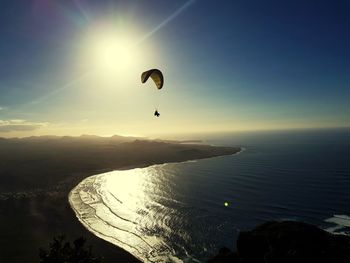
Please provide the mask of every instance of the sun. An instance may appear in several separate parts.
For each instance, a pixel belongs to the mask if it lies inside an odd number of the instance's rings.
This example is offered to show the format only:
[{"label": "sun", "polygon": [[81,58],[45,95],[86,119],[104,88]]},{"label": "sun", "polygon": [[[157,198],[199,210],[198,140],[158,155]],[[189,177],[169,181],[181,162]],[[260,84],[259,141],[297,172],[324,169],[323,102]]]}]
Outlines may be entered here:
[{"label": "sun", "polygon": [[112,71],[116,72],[124,70],[129,68],[132,64],[136,62],[136,59],[133,55],[133,44],[127,37],[122,35],[116,36],[112,34],[107,34],[98,37],[92,44],[92,58],[94,62],[97,69],[105,71]]},{"label": "sun", "polygon": [[126,92],[125,87],[136,87],[140,82],[140,75],[147,66],[149,62],[154,50],[152,45],[148,43],[144,43],[140,44],[140,39],[143,32],[139,27],[125,23],[121,24],[109,22],[96,22],[87,27],[81,36],[80,41],[75,47],[77,52],[74,58],[76,66],[73,73],[83,74],[88,76],[84,86],[92,91],[96,90],[97,93],[101,94],[105,91],[116,90],[119,92]]},{"label": "sun", "polygon": [[116,75],[126,74],[130,68],[135,68],[139,63],[139,48],[136,44],[138,39],[131,29],[126,27],[121,29],[115,29],[110,25],[100,26],[91,27],[83,44],[84,50],[82,57],[87,63],[88,67],[101,75]]}]

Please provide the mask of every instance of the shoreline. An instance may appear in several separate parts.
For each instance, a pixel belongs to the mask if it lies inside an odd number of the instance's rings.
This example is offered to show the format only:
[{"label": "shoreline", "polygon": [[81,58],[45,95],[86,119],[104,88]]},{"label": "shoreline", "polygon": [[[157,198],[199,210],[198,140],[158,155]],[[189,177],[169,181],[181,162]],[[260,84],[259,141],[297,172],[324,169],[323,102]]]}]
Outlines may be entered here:
[{"label": "shoreline", "polygon": [[0,255],[0,262],[38,262],[40,247],[47,248],[54,237],[63,234],[71,241],[83,236],[87,239],[87,245],[92,246],[95,254],[103,256],[105,262],[113,262],[117,261],[135,263],[140,263],[138,259],[123,249],[101,239],[86,229],[77,218],[67,199],[71,190],[84,179],[94,175],[117,170],[127,170],[171,163],[178,163],[235,154],[242,150],[237,147],[215,147],[198,144],[184,144],[163,142],[121,137],[102,138],[98,137],[38,137],[34,138],[12,139],[0,139],[0,154],[3,158],[3,164],[0,168],[0,210],[5,212],[0,214],[0,232],[4,234],[0,241],[2,249]]},{"label": "shoreline", "polygon": [[[170,164],[179,164],[184,163],[195,162],[207,159],[223,157],[231,155],[235,155],[239,154],[245,150],[245,148],[240,147],[238,151],[234,153],[230,154],[215,156],[197,159],[193,159],[182,161],[174,161],[144,165],[140,166],[136,165],[132,167],[124,167],[120,169],[111,170],[100,173],[93,175],[88,176],[82,179],[77,185],[72,188],[67,197],[69,205],[75,215],[75,217],[84,228],[89,232],[94,235],[98,238],[106,242],[111,244],[119,249],[125,251],[125,253],[129,253],[142,263],[144,259],[128,251],[122,247],[117,245],[113,242],[106,240],[107,239],[113,239],[112,237],[110,238],[104,235],[99,233],[98,231],[94,231],[89,225],[78,216],[78,212],[74,207],[72,199],[74,192],[79,186],[83,181],[87,180],[92,177],[99,176],[112,172],[125,171],[129,171],[137,169],[144,169],[157,166],[164,166]],[[178,260],[182,262],[179,258]]]}]

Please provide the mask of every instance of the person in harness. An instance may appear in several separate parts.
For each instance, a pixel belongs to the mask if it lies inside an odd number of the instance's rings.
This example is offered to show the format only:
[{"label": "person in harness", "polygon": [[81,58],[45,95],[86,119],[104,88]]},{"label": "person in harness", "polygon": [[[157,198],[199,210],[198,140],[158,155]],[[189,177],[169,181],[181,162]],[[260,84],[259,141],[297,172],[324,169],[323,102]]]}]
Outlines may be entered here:
[{"label": "person in harness", "polygon": [[[145,84],[150,77],[153,81],[157,89],[158,90],[162,89],[164,82],[164,78],[162,72],[158,69],[151,69],[146,71],[141,74],[141,82]],[[154,113],[154,116],[159,117],[160,115],[160,114],[157,109],[156,109]]]}]

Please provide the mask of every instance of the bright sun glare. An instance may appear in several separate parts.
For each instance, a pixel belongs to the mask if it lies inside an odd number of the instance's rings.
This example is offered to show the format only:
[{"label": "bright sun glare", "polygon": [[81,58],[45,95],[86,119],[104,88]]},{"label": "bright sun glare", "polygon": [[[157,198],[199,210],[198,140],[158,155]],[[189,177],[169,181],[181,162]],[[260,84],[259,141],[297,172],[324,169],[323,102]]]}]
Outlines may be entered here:
[{"label": "bright sun glare", "polygon": [[124,75],[132,68],[138,65],[138,48],[136,44],[138,39],[136,34],[133,34],[134,30],[132,28],[126,27],[123,29],[117,29],[113,28],[113,25],[99,25],[92,26],[88,32],[87,38],[84,43],[85,51],[83,55],[84,60],[88,62],[89,68],[93,69],[97,74],[113,76],[118,75]]},{"label": "bright sun glare", "polygon": [[96,39],[93,44],[93,58],[96,63],[97,68],[102,70],[109,71],[118,71],[126,69],[136,60],[132,55],[132,43],[126,37],[122,36],[116,36],[107,34]]}]

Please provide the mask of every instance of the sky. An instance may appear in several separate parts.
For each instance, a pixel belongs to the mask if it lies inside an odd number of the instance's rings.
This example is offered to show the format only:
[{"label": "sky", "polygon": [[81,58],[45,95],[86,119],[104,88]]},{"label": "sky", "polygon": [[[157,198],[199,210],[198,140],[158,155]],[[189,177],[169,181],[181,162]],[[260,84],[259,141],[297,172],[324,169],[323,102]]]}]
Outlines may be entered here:
[{"label": "sky", "polygon": [[[0,1],[0,137],[43,135],[70,135],[93,134],[105,136],[116,134],[146,136],[181,133],[316,128],[350,127],[350,1],[306,1],[302,0],[260,1],[158,0],[139,1],[85,0],[63,0],[59,1],[29,0],[25,1]],[[157,91],[151,80],[142,85],[140,78],[142,71],[157,67],[163,72],[165,81],[163,89]],[[152,116],[156,108],[161,114],[159,118]]]}]

